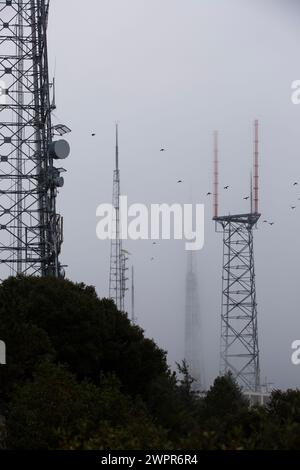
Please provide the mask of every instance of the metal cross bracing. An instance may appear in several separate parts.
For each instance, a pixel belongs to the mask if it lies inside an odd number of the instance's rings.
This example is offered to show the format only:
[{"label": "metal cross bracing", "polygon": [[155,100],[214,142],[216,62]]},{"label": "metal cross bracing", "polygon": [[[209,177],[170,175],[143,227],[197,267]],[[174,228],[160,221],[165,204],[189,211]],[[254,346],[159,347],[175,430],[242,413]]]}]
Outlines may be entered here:
[{"label": "metal cross bracing", "polygon": [[59,258],[63,237],[62,232],[63,222],[61,216],[56,211],[56,203],[57,189],[63,185],[62,168],[54,168],[54,160],[67,157],[69,150],[66,141],[53,142],[55,132],[51,125],[51,113],[54,107],[51,103],[48,69],[47,32],[49,1],[37,0],[0,1],[0,78],[2,86],[0,113],[0,279],[5,278],[9,275],[49,275],[58,276],[62,274]]},{"label": "metal cross bracing", "polygon": [[223,265],[222,288],[221,329],[220,372],[224,374],[230,371],[234,377],[245,390],[258,391],[260,384],[260,376],[256,295],[254,261],[253,240],[253,229],[259,218],[260,214],[244,214],[231,216],[218,217],[214,219],[222,227],[223,237]]}]

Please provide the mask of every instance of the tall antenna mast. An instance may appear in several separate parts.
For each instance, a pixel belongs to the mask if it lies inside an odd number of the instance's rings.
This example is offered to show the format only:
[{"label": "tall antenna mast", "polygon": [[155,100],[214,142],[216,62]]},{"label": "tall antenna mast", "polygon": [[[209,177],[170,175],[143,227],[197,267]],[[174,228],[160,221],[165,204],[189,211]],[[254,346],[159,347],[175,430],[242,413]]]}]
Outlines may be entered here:
[{"label": "tall antenna mast", "polygon": [[115,303],[118,309],[123,312],[124,310],[124,303],[126,288],[126,282],[127,258],[126,253],[122,248],[122,242],[120,234],[120,181],[119,158],[119,130],[117,122],[115,131],[116,135],[115,154],[115,167],[113,175],[113,199],[114,215],[112,223],[113,227],[113,231],[111,239],[110,269],[109,284],[109,296]]},{"label": "tall antenna mast", "polygon": [[259,213],[259,121],[255,119],[254,126],[254,189],[254,213],[257,214]]},{"label": "tall antenna mast", "polygon": [[59,262],[59,257],[63,240],[61,216],[56,212],[56,199],[58,190],[64,183],[61,173],[63,169],[55,167],[55,161],[66,158],[71,150],[65,140],[53,140],[54,135],[51,120],[50,87],[48,69],[47,32],[49,0],[18,0],[17,2],[1,1],[2,43],[0,54],[0,75],[5,84],[5,102],[0,105],[0,157],[1,167],[0,176],[1,180],[0,195],[0,279],[5,279],[8,275],[45,276],[63,276],[63,270]]},{"label": "tall antenna mast", "polygon": [[214,213],[214,217],[218,217],[219,197],[219,193],[218,195],[219,189],[219,156],[218,131],[214,131],[214,173],[213,204],[214,208],[213,213]]},{"label": "tall antenna mast", "polygon": [[115,170],[118,171],[119,171],[119,132],[118,123],[116,123],[116,142],[115,159]]}]

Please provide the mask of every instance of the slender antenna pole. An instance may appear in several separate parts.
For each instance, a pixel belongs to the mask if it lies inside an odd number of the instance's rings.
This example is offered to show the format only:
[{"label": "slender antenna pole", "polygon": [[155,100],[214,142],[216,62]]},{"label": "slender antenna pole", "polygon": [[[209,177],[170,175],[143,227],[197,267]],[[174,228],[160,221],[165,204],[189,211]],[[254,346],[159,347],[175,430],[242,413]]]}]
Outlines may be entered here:
[{"label": "slender antenna pole", "polygon": [[255,133],[254,140],[254,189],[254,210],[255,214],[259,214],[259,121],[255,119],[254,126],[254,135]]},{"label": "slender antenna pole", "polygon": [[56,109],[56,80],[54,75],[53,79],[52,88],[53,88],[52,99],[52,103],[51,105],[53,110]]},{"label": "slender antenna pole", "polygon": [[251,170],[250,175],[250,212],[252,215],[253,211],[253,174]]},{"label": "slender antenna pole", "polygon": [[119,169],[119,134],[118,123],[116,123],[116,171],[120,170]]},{"label": "slender antenna pole", "polygon": [[134,266],[132,266],[132,271],[131,276],[132,280],[131,295],[131,299],[132,317],[132,323],[134,324],[136,323],[135,312],[135,287],[134,270]]},{"label": "slender antenna pole", "polygon": [[219,154],[218,135],[218,131],[215,131],[214,134],[214,180],[213,207],[214,217],[216,218],[218,217],[219,199]]}]

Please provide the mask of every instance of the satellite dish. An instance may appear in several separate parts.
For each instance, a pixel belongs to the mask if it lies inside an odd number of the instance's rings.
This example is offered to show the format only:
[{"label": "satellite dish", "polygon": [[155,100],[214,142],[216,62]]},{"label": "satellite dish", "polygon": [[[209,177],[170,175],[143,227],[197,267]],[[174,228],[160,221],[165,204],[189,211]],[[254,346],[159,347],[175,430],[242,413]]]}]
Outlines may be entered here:
[{"label": "satellite dish", "polygon": [[50,154],[52,158],[57,159],[65,159],[69,156],[70,152],[70,147],[69,143],[66,140],[62,139],[61,140],[55,141],[50,144]]}]

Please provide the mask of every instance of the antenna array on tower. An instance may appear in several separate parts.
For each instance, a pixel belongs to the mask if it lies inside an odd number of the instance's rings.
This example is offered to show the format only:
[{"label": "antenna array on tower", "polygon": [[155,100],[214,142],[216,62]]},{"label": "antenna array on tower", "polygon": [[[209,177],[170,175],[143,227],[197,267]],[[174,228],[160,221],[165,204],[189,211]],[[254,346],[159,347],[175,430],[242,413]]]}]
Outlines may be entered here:
[{"label": "antenna array on tower", "polygon": [[66,158],[69,153],[69,146],[65,140],[53,141],[51,118],[52,111],[48,71],[47,30],[49,1],[30,0],[32,1],[19,0],[18,2],[0,1],[1,15],[0,33],[1,37],[0,75],[5,85],[4,94],[5,101],[0,105],[0,177],[1,181],[0,200],[0,278],[4,279],[9,275],[21,274],[26,275],[59,276],[64,274],[59,262],[59,256],[63,239],[63,220],[56,210],[57,190],[65,184],[61,173],[63,169],[55,167],[55,161]]}]

